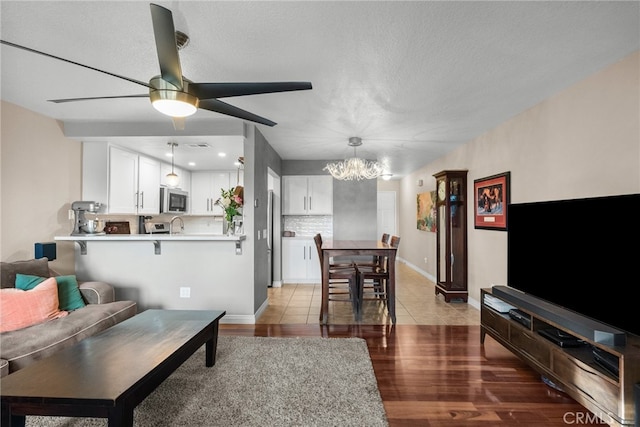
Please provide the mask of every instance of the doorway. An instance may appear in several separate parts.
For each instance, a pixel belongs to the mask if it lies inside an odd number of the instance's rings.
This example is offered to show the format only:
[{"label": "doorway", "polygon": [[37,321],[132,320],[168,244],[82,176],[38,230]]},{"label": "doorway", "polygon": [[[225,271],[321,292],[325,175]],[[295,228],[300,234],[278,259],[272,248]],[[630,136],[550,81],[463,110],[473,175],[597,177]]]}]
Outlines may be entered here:
[{"label": "doorway", "polygon": [[396,208],[396,191],[379,191],[377,194],[377,235],[381,237],[384,232],[390,235],[397,235]]}]

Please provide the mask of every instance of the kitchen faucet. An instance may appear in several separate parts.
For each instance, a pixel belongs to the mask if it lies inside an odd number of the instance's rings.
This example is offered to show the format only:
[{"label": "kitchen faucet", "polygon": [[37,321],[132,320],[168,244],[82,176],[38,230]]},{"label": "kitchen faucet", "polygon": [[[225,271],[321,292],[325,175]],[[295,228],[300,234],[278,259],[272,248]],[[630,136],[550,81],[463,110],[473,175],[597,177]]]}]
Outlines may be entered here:
[{"label": "kitchen faucet", "polygon": [[180,223],[180,230],[183,234],[184,232],[184,223],[183,219],[179,216],[174,216],[170,221],[170,235],[174,234],[173,229],[173,225],[175,220],[178,219]]}]

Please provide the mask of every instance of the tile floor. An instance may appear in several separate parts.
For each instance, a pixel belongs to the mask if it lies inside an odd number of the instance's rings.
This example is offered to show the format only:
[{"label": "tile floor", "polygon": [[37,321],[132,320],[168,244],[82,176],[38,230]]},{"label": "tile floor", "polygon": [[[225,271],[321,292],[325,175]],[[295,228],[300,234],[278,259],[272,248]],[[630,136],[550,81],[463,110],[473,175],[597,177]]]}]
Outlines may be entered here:
[{"label": "tile floor", "polygon": [[[398,262],[396,269],[396,312],[397,324],[460,325],[480,325],[480,312],[468,304],[457,302],[445,303],[442,296],[434,296],[434,283],[402,262]],[[286,284],[279,288],[269,288],[269,306],[255,322],[271,324],[318,324],[321,304],[321,284]],[[352,308],[348,302],[329,301],[329,324],[391,324],[384,303],[373,301],[365,301],[363,305],[363,317],[359,323],[354,320]]]}]

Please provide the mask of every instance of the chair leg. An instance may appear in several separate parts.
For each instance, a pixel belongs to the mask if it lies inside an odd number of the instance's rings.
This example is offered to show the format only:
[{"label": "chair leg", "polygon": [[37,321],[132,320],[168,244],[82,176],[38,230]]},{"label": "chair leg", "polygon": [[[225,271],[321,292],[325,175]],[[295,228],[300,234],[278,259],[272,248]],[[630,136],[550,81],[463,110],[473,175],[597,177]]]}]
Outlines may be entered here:
[{"label": "chair leg", "polygon": [[358,272],[356,279],[357,279],[357,290],[358,312],[359,316],[358,320],[360,321],[362,320],[363,306],[363,301],[364,275],[361,274],[363,273]]},{"label": "chair leg", "polygon": [[350,288],[351,292],[352,304],[354,315],[355,320],[358,321],[361,319],[361,304],[359,279],[359,276],[356,272],[350,279]]}]

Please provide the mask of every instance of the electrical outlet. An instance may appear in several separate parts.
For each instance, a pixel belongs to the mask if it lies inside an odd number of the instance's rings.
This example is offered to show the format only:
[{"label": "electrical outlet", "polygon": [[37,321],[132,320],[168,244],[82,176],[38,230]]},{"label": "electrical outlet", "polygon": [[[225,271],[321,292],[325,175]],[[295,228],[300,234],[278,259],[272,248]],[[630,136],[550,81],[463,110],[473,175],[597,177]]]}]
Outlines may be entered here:
[{"label": "electrical outlet", "polygon": [[74,211],[71,209],[69,209],[68,212],[68,219],[70,220],[74,220],[75,218]]},{"label": "electrical outlet", "polygon": [[424,257],[424,263],[427,264],[428,262],[428,258],[426,257]]},{"label": "electrical outlet", "polygon": [[180,298],[190,298],[190,287],[180,287]]}]

